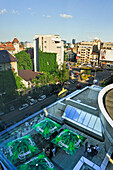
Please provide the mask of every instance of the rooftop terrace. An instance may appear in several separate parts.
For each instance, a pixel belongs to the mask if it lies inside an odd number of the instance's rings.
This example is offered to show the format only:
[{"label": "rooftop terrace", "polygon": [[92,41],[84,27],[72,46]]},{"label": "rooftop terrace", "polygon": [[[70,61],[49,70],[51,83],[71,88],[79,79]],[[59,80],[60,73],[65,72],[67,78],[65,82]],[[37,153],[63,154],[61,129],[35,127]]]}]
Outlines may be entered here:
[{"label": "rooftop terrace", "polygon": [[[104,170],[106,167],[108,162],[108,158],[106,156],[106,152],[104,146],[104,140],[99,140],[99,139],[98,135],[97,138],[87,132],[87,130],[78,127],[73,125],[70,121],[66,121],[63,117],[66,112],[66,108],[70,105],[70,106],[80,110],[84,112],[86,112],[92,115],[92,116],[96,116],[96,119],[99,119],[98,113],[99,111],[98,105],[97,107],[95,100],[97,100],[99,89],[92,89],[97,94],[93,95],[95,98],[93,96],[94,105],[88,103],[90,102],[84,102],[82,99],[82,92],[87,98],[90,93],[92,96],[92,93],[91,88],[87,87],[79,91],[76,91],[64,98],[43,109],[20,122],[4,131],[0,133],[0,163],[4,164],[8,170],[10,166],[12,170],[13,169],[18,168],[18,166],[23,164],[27,161],[32,158],[33,159],[37,154],[41,154],[43,151],[43,147],[48,148],[54,139],[58,138],[58,136],[62,135],[64,130],[67,129],[71,130],[72,132],[78,136],[78,142],[81,142],[79,147],[78,147],[76,151],[71,154],[67,151],[68,146],[65,143],[61,145],[64,141],[61,142],[60,145],[54,143],[57,149],[55,157],[51,157],[50,160],[53,164],[56,169],[61,170],[75,170],[84,169],[84,167],[87,167],[91,169],[95,169]],[[29,140],[33,146],[37,147],[38,148],[37,153],[33,153],[33,155],[28,158],[27,159],[15,164],[14,162],[10,163],[7,159],[8,159],[6,147],[7,146],[13,141],[17,140],[22,141],[23,137],[27,136],[25,135],[30,135],[30,139]],[[52,120],[53,120],[60,125],[60,126],[59,130],[55,131],[50,137],[46,139],[42,134],[44,130],[39,128],[37,129],[33,128],[37,123],[41,123],[42,121],[46,119],[46,117],[48,117]],[[93,145],[94,147],[97,143],[99,146],[99,151],[96,155],[88,154],[84,153],[85,149],[85,144],[88,140],[88,145]],[[82,143],[80,139],[82,137],[86,140]],[[7,151],[12,155],[11,149]],[[53,130],[56,129],[56,126],[51,129]],[[110,148],[110,152],[112,152],[112,148]],[[1,156],[3,152],[4,156],[1,157]],[[82,102],[76,100],[80,100],[80,98]],[[41,133],[38,133],[40,129]]]}]

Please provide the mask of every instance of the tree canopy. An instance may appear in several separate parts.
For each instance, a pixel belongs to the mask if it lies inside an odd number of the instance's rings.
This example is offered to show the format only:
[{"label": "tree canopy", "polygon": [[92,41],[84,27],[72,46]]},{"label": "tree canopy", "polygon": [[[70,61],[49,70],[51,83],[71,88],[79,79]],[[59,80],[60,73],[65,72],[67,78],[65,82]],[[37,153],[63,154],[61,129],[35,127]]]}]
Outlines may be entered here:
[{"label": "tree canopy", "polygon": [[41,87],[48,84],[56,84],[56,82],[61,82],[62,83],[69,79],[69,70],[66,70],[66,67],[63,63],[61,70],[57,70],[57,71],[52,73],[48,72],[43,72],[43,74],[39,74],[37,77],[32,80],[32,82],[35,86],[40,87]]},{"label": "tree canopy", "polygon": [[[22,89],[25,88],[24,84],[22,82],[22,78],[18,76],[16,76],[18,75],[10,70],[7,70],[5,71],[0,72],[0,94],[3,94],[2,99],[3,100],[2,102],[1,99],[1,95],[0,98],[0,104],[4,101],[5,102],[12,100],[18,96],[18,92],[17,91],[18,89]],[[5,91],[5,95],[4,93]]]},{"label": "tree canopy", "polygon": [[33,70],[32,59],[31,61],[30,54],[26,53],[28,52],[22,51],[16,54],[15,55],[18,61],[17,64],[18,70],[23,70],[21,69],[28,70]]}]

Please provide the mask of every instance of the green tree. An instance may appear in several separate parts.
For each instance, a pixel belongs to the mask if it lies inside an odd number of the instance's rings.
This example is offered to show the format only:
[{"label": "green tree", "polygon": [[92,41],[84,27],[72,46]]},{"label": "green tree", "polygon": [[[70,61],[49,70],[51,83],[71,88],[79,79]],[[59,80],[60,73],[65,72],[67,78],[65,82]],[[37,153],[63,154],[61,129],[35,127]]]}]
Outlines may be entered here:
[{"label": "green tree", "polygon": [[31,61],[30,54],[29,54],[24,51],[22,51],[16,54],[15,55],[18,61],[17,64],[18,70],[23,70],[21,69],[28,70],[33,70],[32,59]]},{"label": "green tree", "polygon": [[69,55],[65,53],[65,50],[64,52],[64,61],[68,61]]},{"label": "green tree", "polygon": [[17,89],[21,89],[25,88],[24,84],[22,82],[23,79],[21,77],[17,76],[17,73],[13,73],[14,77],[15,77],[16,85]]},{"label": "green tree", "polygon": [[69,78],[69,70],[66,69],[66,65],[64,63],[61,68],[61,70],[58,70],[58,78],[61,83],[62,83],[68,80]]}]

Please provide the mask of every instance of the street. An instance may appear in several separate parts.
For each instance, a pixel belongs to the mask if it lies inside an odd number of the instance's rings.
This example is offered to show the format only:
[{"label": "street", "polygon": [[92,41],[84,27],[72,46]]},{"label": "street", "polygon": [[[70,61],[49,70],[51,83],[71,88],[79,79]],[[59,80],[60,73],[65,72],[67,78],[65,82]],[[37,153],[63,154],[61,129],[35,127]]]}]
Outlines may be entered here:
[{"label": "street", "polygon": [[53,95],[49,97],[42,101],[38,102],[35,104],[31,106],[30,106],[27,108],[21,111],[18,110],[18,109],[8,113],[1,116],[1,119],[7,124],[9,124],[11,122],[15,123],[20,121],[24,119],[26,117],[26,113],[27,115],[31,115],[36,112],[40,110],[46,106],[47,106],[56,101],[57,97],[57,95]]}]

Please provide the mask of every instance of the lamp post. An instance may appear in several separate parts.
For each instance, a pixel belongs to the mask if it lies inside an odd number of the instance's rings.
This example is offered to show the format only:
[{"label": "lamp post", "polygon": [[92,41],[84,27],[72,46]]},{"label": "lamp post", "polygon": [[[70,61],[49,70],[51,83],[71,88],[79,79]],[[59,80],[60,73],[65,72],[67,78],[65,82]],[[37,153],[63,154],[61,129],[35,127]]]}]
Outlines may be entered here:
[{"label": "lamp post", "polygon": [[96,67],[95,70],[94,81],[96,78]]}]

